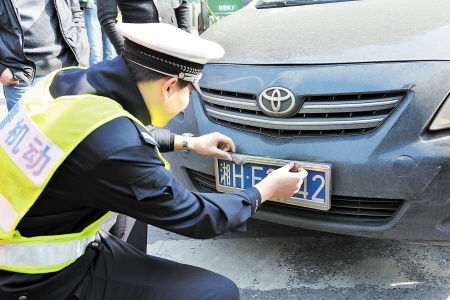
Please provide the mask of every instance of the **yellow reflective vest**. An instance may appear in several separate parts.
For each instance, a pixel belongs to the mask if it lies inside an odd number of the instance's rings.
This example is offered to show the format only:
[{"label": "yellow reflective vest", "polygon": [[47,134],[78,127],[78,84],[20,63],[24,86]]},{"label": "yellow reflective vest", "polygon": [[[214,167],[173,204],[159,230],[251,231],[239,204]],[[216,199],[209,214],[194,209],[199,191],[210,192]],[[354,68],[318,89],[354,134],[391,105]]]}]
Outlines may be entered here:
[{"label": "yellow reflective vest", "polygon": [[53,98],[48,90],[58,70],[50,74],[24,95],[18,103],[0,123],[0,269],[23,273],[45,273],[58,271],[71,264],[84,253],[86,247],[95,240],[95,236],[98,230],[107,223],[114,223],[116,214],[109,212],[81,232],[68,234],[47,236],[23,237],[15,228],[38,198],[57,169],[78,144],[97,128],[116,118],[127,117],[146,128],[141,122],[122,108],[120,104],[110,98],[93,95],[78,95]]}]

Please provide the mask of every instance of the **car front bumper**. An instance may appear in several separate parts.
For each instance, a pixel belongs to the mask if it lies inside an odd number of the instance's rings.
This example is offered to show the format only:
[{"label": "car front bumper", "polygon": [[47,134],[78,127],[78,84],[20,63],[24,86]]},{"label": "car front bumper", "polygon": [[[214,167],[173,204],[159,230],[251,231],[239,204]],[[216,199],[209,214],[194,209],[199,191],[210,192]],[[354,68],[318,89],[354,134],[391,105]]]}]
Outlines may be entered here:
[{"label": "car front bumper", "polygon": [[[201,85],[208,88],[245,92],[252,91],[256,93],[271,85],[282,86],[308,94],[344,93],[374,91],[389,91],[403,89],[408,91],[404,99],[382,125],[371,133],[345,136],[319,136],[280,138],[240,130],[217,124],[207,117],[202,101],[197,93],[192,95],[190,104],[186,110],[171,121],[168,127],[177,133],[190,132],[199,135],[218,131],[234,139],[238,153],[255,156],[268,156],[280,159],[332,164],[331,210],[327,213],[274,203],[266,202],[254,217],[282,224],[317,230],[362,236],[408,240],[450,240],[450,137],[449,130],[431,134],[426,128],[450,90],[450,62],[413,62],[407,63],[387,63],[311,66],[272,66],[212,65],[207,66]],[[173,173],[192,191],[214,191],[208,188],[214,181],[214,167],[213,158],[200,156],[194,153],[173,152],[164,155],[171,164]],[[333,203],[340,204],[333,208]]]}]

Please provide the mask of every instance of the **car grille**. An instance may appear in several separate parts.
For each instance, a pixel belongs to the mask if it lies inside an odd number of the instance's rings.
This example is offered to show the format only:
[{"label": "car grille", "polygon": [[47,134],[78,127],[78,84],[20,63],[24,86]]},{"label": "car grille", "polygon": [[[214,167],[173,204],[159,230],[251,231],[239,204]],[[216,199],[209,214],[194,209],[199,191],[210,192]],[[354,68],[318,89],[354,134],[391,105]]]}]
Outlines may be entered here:
[{"label": "car grille", "polygon": [[[331,208],[327,211],[323,211],[317,210],[269,201],[263,205],[273,211],[285,214],[292,215],[309,219],[313,219],[331,222],[368,226],[380,226],[386,224],[400,209],[404,201],[396,199],[386,199],[350,197],[333,195],[331,198]],[[217,193],[214,176],[190,169],[187,169],[189,176],[196,187],[199,191],[204,192]]]},{"label": "car grille", "polygon": [[280,118],[270,117],[264,114],[257,105],[257,96],[253,94],[242,93],[202,88],[202,97],[206,113],[213,122],[230,127],[277,137],[314,136],[329,135],[334,136],[351,135],[368,133],[379,127],[393,111],[405,96],[406,91],[395,91],[371,93],[338,94],[334,95],[318,95],[300,96],[303,104],[299,112],[291,117]]}]

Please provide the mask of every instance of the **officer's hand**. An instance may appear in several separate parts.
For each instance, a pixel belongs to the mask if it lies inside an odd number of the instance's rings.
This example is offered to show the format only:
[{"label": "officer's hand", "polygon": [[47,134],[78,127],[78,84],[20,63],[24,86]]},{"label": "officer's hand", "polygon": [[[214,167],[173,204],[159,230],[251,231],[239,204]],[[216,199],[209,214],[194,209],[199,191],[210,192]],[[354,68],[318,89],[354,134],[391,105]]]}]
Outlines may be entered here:
[{"label": "officer's hand", "polygon": [[2,73],[0,76],[0,82],[1,84],[6,86],[13,85],[18,85],[19,83],[19,81],[14,79],[14,77],[10,69],[8,68],[6,68]]},{"label": "officer's hand", "polygon": [[234,143],[231,138],[217,132],[197,137],[191,137],[188,142],[188,149],[203,155],[208,155],[217,156],[224,159],[230,160],[233,158],[226,152],[229,151],[236,152]]},{"label": "officer's hand", "polygon": [[262,181],[255,185],[255,188],[257,188],[261,194],[262,202],[272,198],[289,198],[299,191],[303,182],[307,175],[307,171],[301,168],[295,171],[290,171],[294,166],[293,162],[286,165],[278,169],[273,171],[266,177]]}]

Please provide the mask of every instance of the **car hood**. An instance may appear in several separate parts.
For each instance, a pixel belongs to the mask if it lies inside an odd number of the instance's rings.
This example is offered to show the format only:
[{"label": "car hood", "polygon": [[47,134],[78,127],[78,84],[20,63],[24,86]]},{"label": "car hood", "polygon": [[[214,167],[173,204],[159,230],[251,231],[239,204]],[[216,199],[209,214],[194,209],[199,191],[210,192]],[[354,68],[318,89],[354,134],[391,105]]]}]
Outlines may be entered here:
[{"label": "car hood", "polygon": [[435,0],[431,2],[424,0],[363,0],[346,2],[260,9],[255,8],[255,2],[215,24],[201,36],[219,43],[225,48],[226,54],[219,62],[245,64],[314,64],[428,60],[450,60],[450,0]]}]

